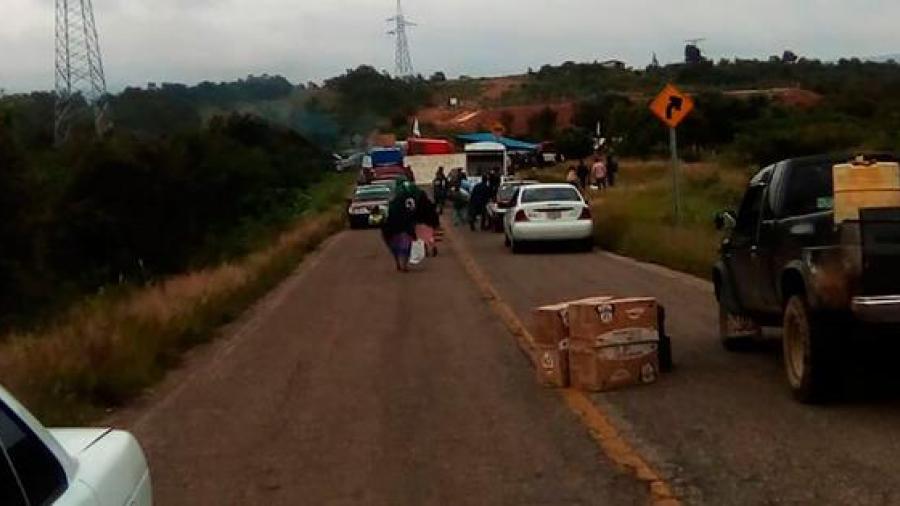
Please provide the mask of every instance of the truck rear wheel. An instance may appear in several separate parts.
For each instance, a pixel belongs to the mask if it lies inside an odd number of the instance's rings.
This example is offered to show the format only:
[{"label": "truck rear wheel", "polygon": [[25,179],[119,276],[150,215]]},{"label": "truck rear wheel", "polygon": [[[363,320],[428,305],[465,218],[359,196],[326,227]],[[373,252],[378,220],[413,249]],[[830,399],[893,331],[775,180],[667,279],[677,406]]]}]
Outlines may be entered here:
[{"label": "truck rear wheel", "polygon": [[734,352],[746,351],[752,347],[761,334],[761,330],[751,318],[744,316],[731,313],[720,303],[719,308],[719,321],[720,339],[723,346],[727,351]]},{"label": "truck rear wheel", "polygon": [[841,326],[829,324],[825,318],[812,312],[804,296],[796,295],[789,298],[784,315],[784,335],[783,340],[784,360],[787,377],[794,396],[798,401],[811,404],[824,402],[834,395],[836,389],[839,370],[836,349],[836,339]]}]

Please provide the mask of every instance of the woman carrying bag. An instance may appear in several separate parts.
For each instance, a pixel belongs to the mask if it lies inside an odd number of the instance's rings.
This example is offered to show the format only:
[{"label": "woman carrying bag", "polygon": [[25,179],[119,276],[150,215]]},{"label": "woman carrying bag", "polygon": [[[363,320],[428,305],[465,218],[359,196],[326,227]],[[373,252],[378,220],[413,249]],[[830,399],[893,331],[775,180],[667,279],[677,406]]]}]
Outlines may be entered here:
[{"label": "woman carrying bag", "polygon": [[397,270],[401,272],[408,272],[413,241],[416,241],[416,214],[418,190],[412,183],[405,181],[399,185],[397,195],[390,201],[388,214],[382,227],[382,236],[394,258]]}]

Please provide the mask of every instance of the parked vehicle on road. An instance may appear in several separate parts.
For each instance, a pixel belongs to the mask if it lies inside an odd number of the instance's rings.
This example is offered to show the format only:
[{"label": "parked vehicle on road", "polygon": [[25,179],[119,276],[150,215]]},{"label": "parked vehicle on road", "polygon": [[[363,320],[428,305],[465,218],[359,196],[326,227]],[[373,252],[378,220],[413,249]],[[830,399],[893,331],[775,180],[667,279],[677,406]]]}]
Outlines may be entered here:
[{"label": "parked vehicle on road", "polygon": [[387,214],[390,201],[393,196],[393,189],[389,186],[377,184],[358,187],[348,205],[347,213],[350,226],[354,229],[380,225]]},{"label": "parked vehicle on road", "polygon": [[55,505],[60,506],[148,506],[152,504],[151,478],[145,456],[137,440],[130,433],[109,429],[46,429],[8,392],[0,386],[0,504],[11,506]]},{"label": "parked vehicle on road", "polygon": [[504,217],[507,211],[513,204],[513,198],[518,188],[529,185],[537,184],[537,181],[507,180],[501,184],[498,190],[496,199],[488,204],[487,208],[489,221],[493,230],[499,233],[504,231]]},{"label": "parked vehicle on road", "polygon": [[506,147],[502,143],[492,142],[477,142],[465,145],[466,164],[465,171],[468,179],[461,181],[461,188],[468,197],[476,184],[484,177],[496,170],[500,173],[501,177],[508,176],[508,160]]},{"label": "parked vehicle on road", "polygon": [[576,188],[568,184],[536,184],[519,187],[512,198],[513,205],[507,210],[504,222],[505,241],[514,253],[520,252],[526,243],[576,242],[585,250],[593,249],[593,224],[590,207]]},{"label": "parked vehicle on road", "polygon": [[728,230],[712,273],[720,309],[720,332],[723,344],[729,350],[741,349],[760,334],[760,326],[782,326],[785,369],[790,386],[796,398],[804,402],[823,401],[833,394],[840,367],[840,346],[858,332],[898,334],[900,321],[900,168],[893,160],[892,155],[872,155],[863,158],[841,155],[789,159],[765,168],[752,178],[738,213],[726,211],[717,215],[717,227]]},{"label": "parked vehicle on road", "polygon": [[346,172],[362,170],[365,157],[365,153],[359,152],[357,153],[352,153],[345,156],[337,153],[333,154],[335,169],[338,172]]}]

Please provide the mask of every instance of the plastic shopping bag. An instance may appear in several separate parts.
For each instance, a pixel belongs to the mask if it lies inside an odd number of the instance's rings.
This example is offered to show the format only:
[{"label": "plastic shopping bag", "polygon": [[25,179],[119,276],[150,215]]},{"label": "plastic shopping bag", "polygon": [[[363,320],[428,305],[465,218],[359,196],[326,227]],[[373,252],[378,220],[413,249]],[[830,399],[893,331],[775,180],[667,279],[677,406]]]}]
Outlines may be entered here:
[{"label": "plastic shopping bag", "polygon": [[413,265],[418,265],[425,259],[426,255],[426,248],[424,240],[417,240],[412,243],[410,257],[409,262]]}]

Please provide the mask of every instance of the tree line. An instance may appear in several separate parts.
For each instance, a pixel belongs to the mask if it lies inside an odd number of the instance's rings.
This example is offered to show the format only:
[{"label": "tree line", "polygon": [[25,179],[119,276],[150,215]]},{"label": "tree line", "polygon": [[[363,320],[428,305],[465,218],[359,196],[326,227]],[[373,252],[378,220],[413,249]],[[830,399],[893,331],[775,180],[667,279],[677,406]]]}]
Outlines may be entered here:
[{"label": "tree line", "polygon": [[[101,140],[80,130],[72,133],[70,141],[57,151],[50,148],[48,132],[35,136],[33,125],[21,120],[26,115],[6,104],[0,110],[0,321],[0,326],[26,323],[62,307],[82,295],[112,285],[149,282],[162,276],[209,265],[246,253],[277,228],[303,211],[309,202],[308,188],[323,177],[330,164],[325,152],[296,133],[252,116],[237,114],[214,118],[205,125],[153,138],[118,128]],[[48,106],[39,100],[33,103],[39,108]]]},{"label": "tree line", "polygon": [[[647,103],[667,82],[674,82],[694,95],[697,108],[679,129],[680,142],[686,148],[685,156],[694,158],[724,153],[741,162],[761,164],[788,157],[845,149],[900,150],[900,65],[847,59],[829,63],[801,58],[787,60],[774,57],[766,61],[740,60],[704,61],[694,65],[680,64],[642,70],[614,68],[601,64],[569,62],[559,66],[546,66],[530,73],[524,85],[507,93],[501,100],[502,104],[573,101],[577,104],[572,130],[547,132],[548,124],[553,128],[555,117],[547,118],[552,112],[542,111],[528,122],[536,141],[554,138],[573,155],[582,156],[599,120],[607,138],[618,140],[617,149],[623,154],[631,156],[657,156],[666,153],[667,131],[648,111]],[[729,95],[728,91],[788,88],[804,90],[808,102],[795,103],[765,94],[742,96]]]}]

